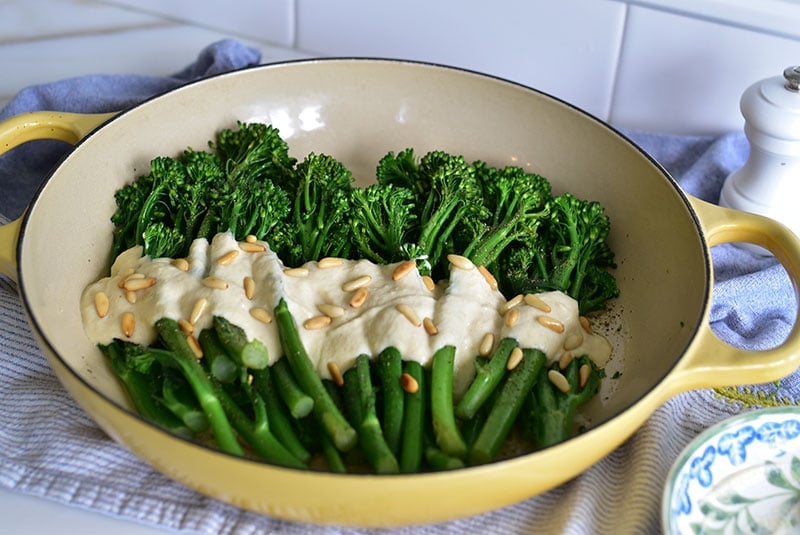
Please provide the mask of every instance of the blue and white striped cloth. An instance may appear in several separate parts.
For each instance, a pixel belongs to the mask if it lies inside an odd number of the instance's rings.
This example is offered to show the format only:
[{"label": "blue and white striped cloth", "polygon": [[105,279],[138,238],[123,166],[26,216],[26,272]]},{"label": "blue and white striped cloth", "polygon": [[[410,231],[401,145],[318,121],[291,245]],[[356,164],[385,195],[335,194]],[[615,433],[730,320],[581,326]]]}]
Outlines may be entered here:
[{"label": "blue and white striped cloth", "polygon": [[[27,324],[13,282],[0,276],[0,485],[8,489],[164,528],[198,533],[367,534],[377,530],[309,526],[277,520],[251,513],[203,496],[160,474],[107,437],[69,396],[52,373]],[[569,483],[517,505],[472,518],[434,525],[379,531],[386,534],[503,533],[638,534],[660,532],[660,498],[667,472],[683,447],[704,428],[744,409],[742,404],[708,389],[677,396],[658,409],[634,436],[606,458]],[[714,249],[716,283],[712,315],[712,327],[725,340],[745,348],[758,349],[778,344],[789,332],[796,308],[791,286],[782,268],[769,258],[758,257],[728,245]],[[26,89],[0,113],[0,120],[25,111],[48,109],[88,112],[118,110],[191,79],[257,63],[258,53],[231,41],[214,44],[202,52],[197,62],[174,77],[161,79],[135,76],[78,78]],[[745,162],[748,146],[743,134],[735,133],[718,137],[688,137],[629,132],[629,136],[669,169],[688,192],[714,203],[725,176]],[[66,147],[47,143],[0,157],[0,211],[7,219],[19,216],[34,188]],[[751,387],[766,395],[795,400],[800,393],[800,373],[774,385]]]}]

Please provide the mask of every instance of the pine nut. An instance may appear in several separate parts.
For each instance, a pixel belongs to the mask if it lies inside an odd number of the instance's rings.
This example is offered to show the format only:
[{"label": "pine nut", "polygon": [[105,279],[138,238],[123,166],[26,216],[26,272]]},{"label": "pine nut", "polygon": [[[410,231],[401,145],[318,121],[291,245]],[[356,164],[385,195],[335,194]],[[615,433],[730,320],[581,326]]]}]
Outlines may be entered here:
[{"label": "pine nut", "polygon": [[479,348],[479,355],[483,357],[488,357],[492,352],[494,345],[495,338],[493,333],[487,332],[482,339]]},{"label": "pine nut", "polygon": [[284,274],[288,276],[298,278],[307,277],[309,274],[309,269],[302,267],[295,268],[284,269]]},{"label": "pine nut", "polygon": [[486,281],[489,286],[492,290],[498,290],[498,284],[496,279],[488,269],[485,266],[481,265],[477,267],[479,271]]},{"label": "pine nut", "polygon": [[332,320],[331,316],[321,315],[307,319],[303,325],[307,330],[316,330],[324,328],[331,324]]},{"label": "pine nut", "polygon": [[255,292],[255,282],[253,278],[249,276],[245,276],[243,280],[243,286],[246,298],[249,300],[252,300]]},{"label": "pine nut", "polygon": [[343,376],[340,369],[337,364],[333,361],[329,361],[327,364],[327,368],[330,375],[335,384],[339,387],[343,386],[344,382]]},{"label": "pine nut", "polygon": [[505,318],[505,326],[510,328],[514,326],[518,322],[519,318],[519,308],[513,308],[507,312]]},{"label": "pine nut", "polygon": [[248,234],[245,238],[245,242],[250,244],[254,243],[258,240],[257,236],[256,236],[252,234]]},{"label": "pine nut", "polygon": [[126,292],[125,290],[125,297],[127,301],[131,304],[135,304],[137,301],[137,296],[136,292],[131,290],[127,290]]},{"label": "pine nut", "polygon": [[543,299],[537,295],[533,294],[526,294],[524,298],[526,304],[539,310],[543,312],[548,313],[552,311],[552,307],[546,303]]},{"label": "pine nut", "polygon": [[562,371],[567,368],[573,360],[574,357],[572,351],[566,351],[559,357],[559,367]]},{"label": "pine nut", "polygon": [[207,307],[209,301],[205,298],[199,298],[195,303],[189,317],[189,321],[193,326],[197,323]]},{"label": "pine nut", "polygon": [[571,389],[568,381],[565,376],[561,373],[555,370],[549,370],[547,375],[550,382],[563,393],[569,393],[570,389]]},{"label": "pine nut", "polygon": [[564,349],[569,351],[577,348],[583,344],[584,338],[581,333],[577,333],[567,336],[567,337],[563,345]]},{"label": "pine nut", "polygon": [[107,294],[102,291],[100,291],[95,294],[94,301],[95,309],[98,317],[103,318],[106,316],[109,310],[110,304]]},{"label": "pine nut", "polygon": [[340,306],[327,303],[321,303],[317,305],[317,309],[322,313],[332,318],[336,318],[340,317],[345,314],[345,309]]},{"label": "pine nut", "polygon": [[582,327],[587,333],[591,335],[593,333],[592,328],[590,322],[588,318],[584,316],[580,316],[579,318],[579,322]]},{"label": "pine nut", "polygon": [[565,327],[563,323],[556,319],[548,316],[538,316],[537,321],[543,326],[557,333],[564,333]]},{"label": "pine nut", "polygon": [[400,384],[404,391],[410,394],[416,394],[419,389],[419,385],[415,378],[408,373],[404,372],[400,378]]},{"label": "pine nut", "polygon": [[588,364],[583,364],[579,369],[579,385],[582,390],[586,385],[590,376],[591,368]]},{"label": "pine nut", "polygon": [[515,369],[521,362],[523,358],[523,352],[521,348],[515,347],[512,351],[507,362],[506,367],[508,371]]},{"label": "pine nut", "polygon": [[[123,288],[124,285],[127,279],[131,277],[135,272],[134,268],[128,268],[124,273],[120,274],[120,278],[117,284],[118,288]],[[142,273],[140,275],[143,277]]]},{"label": "pine nut", "polygon": [[249,310],[249,314],[255,319],[265,324],[270,324],[273,320],[271,313],[267,309],[260,307],[254,307]]},{"label": "pine nut", "polygon": [[157,280],[153,277],[143,278],[128,278],[123,285],[123,288],[128,291],[137,291],[147,289],[155,285]]},{"label": "pine nut", "polygon": [[423,283],[428,290],[432,292],[435,288],[435,283],[431,277],[429,276],[423,276],[422,279]]},{"label": "pine nut", "polygon": [[122,331],[125,336],[129,338],[133,336],[134,331],[135,327],[135,315],[131,312],[125,312],[121,318],[121,325]]},{"label": "pine nut", "polygon": [[499,312],[501,315],[505,315],[508,311],[517,306],[523,301],[523,294],[519,294],[507,301],[500,307]]},{"label": "pine nut", "polygon": [[361,287],[363,288],[358,289],[350,300],[348,305],[353,308],[360,308],[364,303],[369,293],[368,289],[365,287]]},{"label": "pine nut", "polygon": [[344,262],[342,258],[336,257],[326,257],[319,260],[317,264],[318,268],[325,269],[335,267],[342,266]]},{"label": "pine nut", "polygon": [[201,347],[197,339],[192,335],[186,335],[186,341],[198,360],[203,357],[203,352]]},{"label": "pine nut", "polygon": [[411,324],[418,327],[422,324],[420,319],[415,310],[410,306],[404,303],[400,303],[395,306],[396,310],[402,314]]},{"label": "pine nut", "polygon": [[235,260],[239,253],[239,251],[234,249],[228,252],[217,259],[216,264],[219,265],[229,265]]},{"label": "pine nut", "polygon": [[423,327],[428,335],[433,336],[439,333],[437,327],[431,318],[425,317],[422,322]]},{"label": "pine nut", "polygon": [[410,260],[399,264],[394,270],[392,276],[392,280],[396,281],[400,280],[411,272],[416,268],[416,263],[414,260]]},{"label": "pine nut", "polygon": [[229,286],[227,281],[214,276],[209,276],[202,280],[203,285],[211,289],[222,290],[226,290]]},{"label": "pine nut", "polygon": [[178,325],[182,332],[187,336],[193,334],[194,330],[194,327],[192,323],[185,319],[182,318],[178,320]]},{"label": "pine nut", "polygon": [[171,264],[178,269],[185,272],[189,271],[190,265],[188,261],[184,258],[178,258],[173,260],[172,260]]},{"label": "pine nut", "polygon": [[262,244],[257,243],[253,242],[246,241],[241,243],[240,241],[239,246],[242,251],[249,253],[258,253],[266,251],[266,247]]},{"label": "pine nut", "polygon": [[464,270],[471,270],[475,268],[475,265],[467,258],[463,256],[455,254],[448,254],[447,259],[450,264],[455,267]]},{"label": "pine nut", "polygon": [[342,285],[341,289],[346,292],[351,292],[359,289],[365,287],[371,283],[372,277],[369,275],[363,275],[347,282]]}]

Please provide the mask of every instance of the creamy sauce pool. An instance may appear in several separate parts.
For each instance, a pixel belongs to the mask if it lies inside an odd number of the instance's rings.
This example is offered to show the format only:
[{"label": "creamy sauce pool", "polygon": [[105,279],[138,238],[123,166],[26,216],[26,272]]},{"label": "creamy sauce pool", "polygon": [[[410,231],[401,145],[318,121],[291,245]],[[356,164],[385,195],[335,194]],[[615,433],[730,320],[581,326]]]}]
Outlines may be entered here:
[{"label": "creamy sauce pool", "polygon": [[272,363],[282,356],[277,328],[271,319],[274,308],[283,297],[297,322],[302,341],[320,376],[329,379],[328,362],[334,362],[344,373],[360,354],[376,355],[389,346],[397,347],[405,359],[428,365],[435,350],[446,345],[456,346],[454,392],[461,395],[474,375],[474,360],[480,353],[487,333],[492,335],[495,346],[505,336],[517,339],[521,347],[539,348],[553,361],[569,350],[575,355],[588,355],[602,368],[612,352],[608,341],[587,328],[586,319],[579,316],[577,301],[560,292],[549,292],[507,300],[491,283],[491,277],[462,257],[454,258],[448,279],[434,284],[413,268],[401,275],[403,264],[380,265],[364,260],[326,259],[289,270],[264,242],[237,242],[230,233],[220,233],[209,242],[204,239],[194,240],[187,259],[148,258],[139,246],[122,253],[113,264],[110,276],[88,286],[82,294],[81,307],[84,329],[93,343],[108,344],[116,338],[147,345],[156,342],[155,322],[164,316],[193,326],[195,335],[210,326],[216,314],[243,328],[250,339],[258,338],[267,346]]}]

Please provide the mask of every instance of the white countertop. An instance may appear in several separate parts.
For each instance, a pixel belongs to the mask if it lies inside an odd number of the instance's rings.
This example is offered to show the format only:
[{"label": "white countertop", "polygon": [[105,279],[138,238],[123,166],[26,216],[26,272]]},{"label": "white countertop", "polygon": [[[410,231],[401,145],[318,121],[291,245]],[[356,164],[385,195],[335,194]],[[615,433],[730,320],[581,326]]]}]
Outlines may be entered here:
[{"label": "white countertop", "polygon": [[[0,64],[4,73],[0,80],[0,109],[23,87],[88,74],[114,74],[129,73],[161,76],[175,73],[193,61],[204,47],[225,37],[233,37],[245,44],[261,50],[263,63],[306,57],[301,52],[172,20],[103,3],[66,0],[17,0],[0,3]],[[88,510],[14,492],[0,486],[0,534],[29,535],[58,533],[62,535],[81,534],[151,535],[169,530],[113,517]]]}]

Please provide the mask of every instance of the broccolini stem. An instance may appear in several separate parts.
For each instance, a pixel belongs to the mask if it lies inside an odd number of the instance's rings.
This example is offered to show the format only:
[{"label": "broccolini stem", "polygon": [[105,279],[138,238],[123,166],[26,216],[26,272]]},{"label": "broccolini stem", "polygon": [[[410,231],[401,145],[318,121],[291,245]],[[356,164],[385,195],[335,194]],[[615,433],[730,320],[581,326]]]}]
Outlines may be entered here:
[{"label": "broccolini stem", "polygon": [[161,399],[165,406],[177,416],[192,432],[197,433],[203,432],[209,428],[208,418],[199,406],[192,392],[185,392],[184,386],[188,388],[188,384],[184,381],[175,377],[171,374],[165,374],[162,386],[162,395]]},{"label": "broccolini stem", "polygon": [[259,339],[248,340],[245,331],[238,326],[233,324],[226,319],[220,316],[215,316],[213,319],[214,328],[221,344],[232,358],[239,364],[244,367],[254,369],[264,369],[269,363],[269,355],[266,347]]},{"label": "broccolini stem", "polygon": [[311,455],[303,445],[295,432],[285,406],[278,393],[268,367],[262,370],[253,370],[252,375],[254,379],[253,385],[264,400],[270,429],[274,435],[292,455],[304,463],[310,461]]},{"label": "broccolini stem", "polygon": [[383,433],[387,443],[395,456],[399,454],[402,433],[404,405],[404,393],[401,383],[401,376],[403,372],[403,364],[400,352],[395,347],[388,347],[379,354],[377,360],[377,367],[383,403],[382,418]]},{"label": "broccolini stem", "polygon": [[455,347],[450,344],[437,350],[433,355],[431,377],[431,411],[434,433],[437,445],[447,455],[464,459],[467,453],[467,447],[456,424],[453,406],[453,386]]},{"label": "broccolini stem", "polygon": [[198,336],[198,342],[202,348],[207,367],[214,378],[223,383],[227,384],[233,382],[239,374],[239,365],[232,360],[220,342],[214,329],[204,329]]},{"label": "broccolini stem", "polygon": [[281,298],[275,309],[275,318],[284,353],[299,385],[314,401],[313,411],[325,430],[331,437],[336,447],[342,451],[346,451],[354,447],[358,440],[357,432],[347,421],[331,398],[313,367],[300,338],[295,321],[288,308],[286,301]]},{"label": "broccolini stem", "polygon": [[210,379],[198,361],[176,321],[169,318],[162,318],[156,321],[155,326],[161,340],[169,350],[150,349],[159,362],[166,366],[177,368],[184,376],[191,386],[201,406],[206,414],[218,444],[223,451],[238,455],[243,455],[243,451],[232,428],[220,401],[215,394],[215,389]]},{"label": "broccolini stem", "polygon": [[360,409],[353,412],[360,414],[360,418],[357,423],[359,445],[365,454],[368,461],[375,471],[380,474],[396,473],[400,470],[396,459],[385,440],[376,411],[376,395],[372,385],[371,378],[370,360],[368,355],[362,354],[356,358],[355,365],[345,373],[345,384],[355,382],[353,389],[358,394],[355,399],[345,398],[345,403],[349,402],[358,404]]},{"label": "broccolini stem", "polygon": [[449,455],[442,450],[433,446],[428,446],[425,450],[425,458],[430,468],[436,471],[443,471],[456,469],[464,467],[464,463],[460,458],[450,455]]},{"label": "broccolini stem", "polygon": [[471,464],[480,464],[489,462],[495,459],[499,450],[509,433],[525,400],[526,395],[531,391],[540,370],[546,361],[546,355],[541,350],[525,348],[523,352],[523,359],[514,369],[510,371],[497,396],[478,436],[469,453],[469,460]]},{"label": "broccolini stem", "polygon": [[294,418],[302,418],[310,414],[313,409],[314,403],[313,399],[303,391],[297,383],[287,360],[288,359],[280,358],[271,367],[273,379],[278,392]]},{"label": "broccolini stem", "polygon": [[424,449],[424,435],[426,416],[426,402],[428,395],[424,369],[418,361],[405,361],[403,365],[404,371],[416,381],[417,387],[417,392],[404,391],[404,401],[403,424],[399,459],[400,471],[404,473],[415,473],[420,471]]},{"label": "broccolini stem", "polygon": [[466,392],[456,407],[455,412],[457,417],[466,420],[473,418],[478,410],[489,397],[506,374],[506,367],[510,353],[518,346],[518,342],[511,338],[505,338],[498,345],[488,363],[481,364],[476,360],[476,375]]}]

